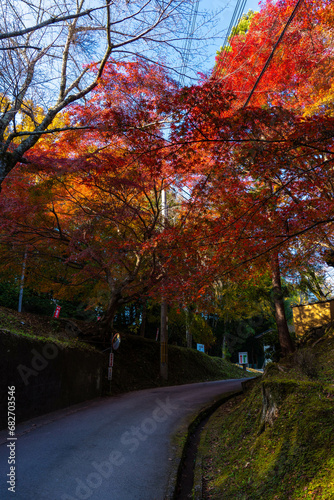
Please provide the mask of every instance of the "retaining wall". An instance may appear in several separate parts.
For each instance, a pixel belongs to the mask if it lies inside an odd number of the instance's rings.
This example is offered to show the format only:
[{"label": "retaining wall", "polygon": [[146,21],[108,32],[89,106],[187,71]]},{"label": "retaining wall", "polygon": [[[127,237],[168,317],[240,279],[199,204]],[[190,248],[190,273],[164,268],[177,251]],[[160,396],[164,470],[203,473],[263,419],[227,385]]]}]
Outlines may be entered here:
[{"label": "retaining wall", "polygon": [[9,332],[0,331],[0,402],[1,414],[0,429],[5,428],[7,424],[7,402],[8,386],[15,386],[16,406],[16,423],[21,421],[90,399],[101,396],[107,364],[107,355],[91,350],[67,347],[49,341],[37,340],[13,334]]}]

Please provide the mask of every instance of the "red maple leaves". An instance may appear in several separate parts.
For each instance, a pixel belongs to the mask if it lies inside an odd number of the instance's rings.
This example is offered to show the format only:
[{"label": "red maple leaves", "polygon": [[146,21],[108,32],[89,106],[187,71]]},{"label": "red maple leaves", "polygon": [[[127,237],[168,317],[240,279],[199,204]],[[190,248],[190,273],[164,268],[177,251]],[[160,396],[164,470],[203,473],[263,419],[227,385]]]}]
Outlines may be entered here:
[{"label": "red maple leaves", "polygon": [[[3,197],[2,241],[20,243],[31,248],[31,253],[52,261],[62,290],[76,285],[84,293],[94,296],[86,285],[94,282],[95,297],[104,301],[111,320],[118,305],[141,295],[159,296],[162,285],[166,298],[181,302],[201,301],[209,309],[214,296],[212,284],[225,276],[241,279],[247,274],[267,269],[270,256],[280,254],[280,264],[288,273],[312,258],[319,258],[318,244],[325,239],[331,245],[334,214],[332,175],[334,155],[334,123],[331,95],[333,84],[321,76],[321,70],[330,76],[333,59],[331,47],[333,8],[329,1],[313,2],[305,0],[287,31],[248,106],[244,104],[295,4],[291,1],[267,2],[252,18],[246,32],[235,34],[230,41],[231,50],[221,50],[212,76],[194,87],[179,89],[162,68],[151,65],[144,60],[108,64],[100,82],[87,103],[71,107],[65,119],[75,128],[52,141],[42,140],[30,155],[31,170],[23,185],[17,178],[7,184],[6,193],[11,201]],[[169,223],[162,220],[161,197],[162,189],[169,189]]]}]

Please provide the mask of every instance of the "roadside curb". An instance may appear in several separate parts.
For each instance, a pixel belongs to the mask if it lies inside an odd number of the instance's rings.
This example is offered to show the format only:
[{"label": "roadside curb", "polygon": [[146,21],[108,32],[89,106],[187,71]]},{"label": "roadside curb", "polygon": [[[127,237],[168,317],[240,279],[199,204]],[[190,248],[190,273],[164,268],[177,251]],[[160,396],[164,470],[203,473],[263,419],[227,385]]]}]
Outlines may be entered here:
[{"label": "roadside curb", "polygon": [[[208,430],[208,422],[205,426],[201,434],[200,441],[198,445],[195,463],[194,466],[194,478],[192,494],[192,500],[202,500],[203,486],[202,474],[203,466],[203,444],[205,441]],[[258,379],[262,378],[262,376],[258,376],[248,380],[246,380],[241,383],[242,387],[242,391],[237,392],[222,400],[222,402],[219,406],[231,399],[248,391],[251,390],[256,383]],[[209,415],[211,416],[215,411],[218,407]]]},{"label": "roadside curb", "polygon": [[[259,376],[241,382],[242,390],[230,393],[226,393],[217,399],[214,399],[199,412],[190,416],[178,430],[173,438],[172,451],[172,458],[167,489],[164,500],[175,500],[179,483],[184,463],[187,448],[189,444],[191,436],[197,427],[205,418],[209,417],[223,404],[231,399],[248,391],[254,384],[256,380],[263,376]],[[200,454],[200,445],[198,447],[194,470],[193,500],[201,500],[202,496],[202,457]],[[204,429],[202,434],[206,434],[206,429]]]},{"label": "roadside curb", "polygon": [[178,430],[173,439],[174,443],[172,447],[173,454],[172,465],[166,494],[164,500],[175,500],[179,481],[183,466],[187,448],[190,438],[195,429],[203,419],[213,414],[215,410],[225,402],[235,396],[243,393],[243,390],[231,393],[227,393],[218,399],[214,399],[211,403],[207,405],[198,413],[189,417],[183,425]]},{"label": "roadside curb", "polygon": [[203,488],[203,479],[202,475],[203,469],[203,443],[205,442],[208,429],[208,425],[206,425],[203,430],[201,436],[197,451],[195,464],[194,465],[194,474],[193,493],[193,497],[192,495],[193,500],[202,500]]}]

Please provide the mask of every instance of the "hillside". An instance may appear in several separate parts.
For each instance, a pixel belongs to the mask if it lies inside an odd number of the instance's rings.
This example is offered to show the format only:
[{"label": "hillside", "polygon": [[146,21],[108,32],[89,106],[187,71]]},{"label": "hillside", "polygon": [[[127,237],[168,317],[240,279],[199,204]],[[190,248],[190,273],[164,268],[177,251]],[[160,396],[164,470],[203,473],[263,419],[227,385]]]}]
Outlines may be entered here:
[{"label": "hillside", "polygon": [[329,500],[334,499],[334,328],[324,331],[312,332],[317,336],[304,343],[292,357],[279,364],[272,364],[268,366],[264,375],[247,394],[225,404],[211,418],[202,435],[197,464],[197,477],[203,477],[197,483],[197,492],[202,489],[203,493],[195,497],[199,499],[254,500],[290,500],[313,499]]},{"label": "hillside", "polygon": [[[123,335],[119,350],[115,354],[112,383],[107,382],[107,353],[105,357],[105,365],[103,373],[105,373],[104,392],[113,394],[152,387],[166,385],[160,378],[159,373],[160,343],[134,335]],[[76,337],[75,325],[84,330],[85,322],[54,319],[27,313],[18,313],[10,309],[0,307],[0,334],[11,334],[18,338],[23,337],[34,342],[53,342],[70,352],[73,349],[91,349],[98,350],[98,344],[88,344],[82,336]],[[175,346],[169,346],[169,374],[168,385],[172,385],[220,379],[239,378],[253,375],[245,372],[238,367],[219,358],[212,357],[192,349],[188,349]]]}]

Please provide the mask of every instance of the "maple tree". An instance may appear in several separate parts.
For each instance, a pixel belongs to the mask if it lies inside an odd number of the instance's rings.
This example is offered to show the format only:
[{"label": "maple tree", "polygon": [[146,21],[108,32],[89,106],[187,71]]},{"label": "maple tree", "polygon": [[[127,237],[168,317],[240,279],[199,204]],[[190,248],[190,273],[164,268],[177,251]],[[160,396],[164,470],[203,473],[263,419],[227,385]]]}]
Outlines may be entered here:
[{"label": "maple tree", "polygon": [[[122,60],[125,54],[129,58],[140,55],[178,71],[174,59],[189,35],[189,21],[194,13],[192,1],[169,0],[162,3],[153,1],[113,2],[106,0],[93,5],[86,0],[70,0],[51,3],[47,0],[36,1],[18,0],[14,1],[4,0],[0,7],[0,108],[0,190],[4,180],[17,165],[24,166],[28,160],[27,154],[44,134],[59,133],[70,125],[60,126],[55,120],[69,105],[86,97],[96,86],[109,58]],[[30,127],[23,127],[26,115],[30,117]],[[96,61],[96,72],[90,71],[91,61]]]},{"label": "maple tree", "polygon": [[[267,255],[272,253],[271,264],[277,295],[277,302],[281,301],[279,285],[279,271],[277,253],[280,253],[280,267],[286,271],[295,266],[302,268],[314,251],[314,244],[323,239],[325,231],[331,240],[331,223],[334,219],[333,193],[331,176],[333,133],[333,123],[331,118],[325,122],[312,119],[302,121],[289,114],[271,108],[267,110],[243,110],[238,117],[236,113],[229,119],[225,117],[221,128],[219,117],[212,116],[211,130],[207,120],[202,128],[201,117],[188,116],[193,128],[184,145],[184,154],[181,161],[186,162],[191,150],[192,159],[200,166],[202,175],[194,187],[188,202],[188,212],[193,219],[187,227],[193,225],[193,235],[206,258],[212,256],[203,268],[203,279],[217,279],[220,274],[241,274],[256,257],[259,266],[267,267]],[[282,347],[289,338],[287,329],[281,340]],[[311,147],[304,141],[307,135],[312,137]],[[287,352],[293,350],[289,343],[282,351]],[[234,137],[233,148],[229,147],[230,137]],[[283,309],[282,302],[278,307],[278,316]],[[223,134],[225,128],[226,142]],[[282,326],[286,323],[283,317]]]},{"label": "maple tree", "polygon": [[162,219],[161,196],[163,189],[174,183],[176,175],[170,167],[164,148],[166,141],[163,130],[166,119],[165,104],[167,97],[175,92],[176,86],[161,67],[140,60],[126,63],[111,62],[106,65],[104,73],[90,100],[84,105],[72,106],[68,114],[68,121],[90,129],[84,133],[71,130],[51,142],[44,138],[30,154],[30,169],[20,179],[14,178],[7,180],[1,201],[2,221],[2,241],[10,244],[13,259],[13,246],[20,252],[27,248],[31,282],[38,278],[40,290],[52,288],[55,297],[70,298],[73,292],[89,299],[92,307],[98,304],[104,306],[105,316],[101,324],[110,327],[118,307],[141,297],[161,293],[161,284],[165,276],[164,264],[169,232],[176,219],[168,223]]},{"label": "maple tree", "polygon": [[[304,0],[297,6],[297,0],[281,0],[276,2],[268,1],[262,3],[259,12],[249,14],[248,18],[242,19],[239,26],[232,33],[228,47],[221,48],[217,55],[214,75],[221,80],[226,91],[231,91],[237,96],[236,106],[244,105],[261,72],[273,50],[273,56],[251,99],[251,105],[262,106],[282,106],[286,109],[295,110],[300,113],[311,114],[332,104],[330,97],[332,93],[333,68],[333,57],[331,51],[333,40],[333,9],[332,2],[327,0],[316,2]],[[275,45],[295,8],[297,9],[293,18],[275,50]]]},{"label": "maple tree", "polygon": [[[278,332],[283,354],[292,352],[293,348],[286,324],[282,299],[280,272],[298,268],[303,269],[303,263],[319,258],[318,245],[326,236],[329,245],[332,239],[332,223],[334,219],[333,190],[331,177],[333,158],[333,124],[328,97],[325,106],[319,103],[320,85],[315,86],[313,80],[317,80],[319,59],[322,67],[330,67],[332,57],[329,49],[332,32],[328,28],[328,14],[334,10],[330,2],[304,2],[286,33],[252,97],[250,104],[245,108],[246,97],[250,95],[280,33],[296,3],[288,1],[265,3],[260,12],[253,15],[246,30],[237,30],[230,40],[231,50],[221,50],[213,75],[199,86],[181,91],[181,113],[173,131],[178,147],[175,163],[184,165],[190,176],[188,204],[188,232],[193,226],[192,235],[204,260],[202,280],[207,287],[221,275],[237,277],[239,273],[260,272],[270,267],[272,273]],[[331,84],[322,79],[322,90],[329,97]],[[290,51],[293,40],[295,49]],[[304,78],[311,72],[311,79]],[[323,16],[326,24],[320,22]]]},{"label": "maple tree", "polygon": [[[86,104],[71,105],[64,120],[70,130],[55,139],[42,139],[25,156],[32,163],[25,177],[7,180],[2,205],[2,239],[19,248],[30,248],[30,256],[50,281],[59,282],[57,293],[71,293],[73,286],[106,305],[106,322],[111,323],[117,307],[139,297],[158,297],[162,293],[171,302],[183,305],[199,304],[203,311],[212,311],[216,283],[223,279],[243,284],[246,274],[256,278],[271,270],[279,336],[283,354],[294,351],[285,321],[280,274],[305,270],[308,264],[321,259],[319,244],[324,242],[331,249],[334,214],[332,176],[333,152],[332,82],[320,76],[322,71],[331,76],[333,7],[331,2],[302,2],[254,92],[254,86],[296,4],[289,0],[264,3],[260,12],[253,15],[242,29],[236,29],[230,40],[230,49],[221,50],[212,75],[195,86],[178,90],[165,71],[142,60],[129,62],[110,61],[100,75],[98,65],[91,65],[92,73],[99,76],[99,82]],[[177,206],[169,222],[163,221],[161,210],[161,192],[169,185],[176,193],[173,203]],[[170,138],[164,130],[168,120],[171,131]],[[245,106],[247,96],[251,98],[250,104]]]}]

